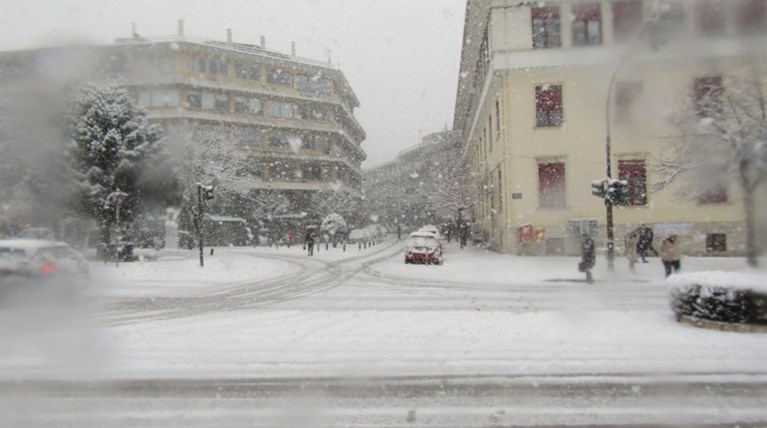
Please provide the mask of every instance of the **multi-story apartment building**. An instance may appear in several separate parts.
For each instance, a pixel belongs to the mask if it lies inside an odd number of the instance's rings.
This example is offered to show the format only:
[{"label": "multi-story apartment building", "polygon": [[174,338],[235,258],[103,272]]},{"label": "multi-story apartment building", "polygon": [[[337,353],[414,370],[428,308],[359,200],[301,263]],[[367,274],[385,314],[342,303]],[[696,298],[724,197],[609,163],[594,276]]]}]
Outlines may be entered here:
[{"label": "multi-story apartment building", "polygon": [[[78,70],[74,79],[100,84],[112,84],[128,88],[138,104],[146,108],[150,120],[163,126],[169,136],[177,132],[188,137],[190,127],[228,125],[235,127],[241,148],[250,154],[250,174],[258,178],[253,190],[274,189],[287,193],[295,211],[302,211],[314,192],[326,190],[342,191],[357,196],[361,195],[361,164],[367,157],[360,145],[367,135],[354,116],[354,108],[359,106],[358,99],[341,71],[328,62],[310,60],[265,49],[263,37],[260,46],[233,42],[230,34],[227,42],[185,37],[181,21],[177,35],[157,38],[134,37],[116,40],[112,45],[75,48],[54,48],[0,53],[3,87],[12,91],[22,91],[37,83],[41,75],[49,76],[58,72],[45,64],[66,64]],[[64,56],[71,61],[61,61]]]},{"label": "multi-story apartment building", "polygon": [[[509,0],[468,0],[453,129],[463,130],[463,151],[477,195],[471,210],[477,223],[488,232],[491,246],[498,251],[520,253],[530,250],[545,254],[576,253],[581,231],[595,235],[600,246],[606,244],[606,209],[603,200],[591,195],[591,181],[605,178],[609,159],[610,177],[628,181],[628,203],[613,207],[616,249],[620,251],[625,234],[644,222],[656,230],[656,239],[672,228],[683,237],[684,251],[689,254],[736,254],[744,252],[742,199],[737,185],[729,182],[718,191],[692,199],[679,198],[673,188],[653,192],[655,184],[664,179],[654,166],[678,131],[669,119],[670,113],[704,98],[707,93],[721,90],[722,76],[739,75],[760,80],[757,90],[764,90],[767,73],[767,22],[764,0],[556,0],[525,2]],[[526,224],[543,231],[538,242],[524,242],[517,231]]]},{"label": "multi-story apartment building", "polygon": [[436,224],[452,220],[456,216],[457,202],[461,195],[453,195],[449,186],[448,180],[456,181],[463,178],[459,171],[454,171],[454,167],[460,167],[460,133],[448,130],[427,134],[419,144],[400,152],[396,159],[364,172],[363,190],[365,195],[364,205],[368,214],[377,216],[379,222],[391,226],[398,225],[415,228],[428,224]]}]

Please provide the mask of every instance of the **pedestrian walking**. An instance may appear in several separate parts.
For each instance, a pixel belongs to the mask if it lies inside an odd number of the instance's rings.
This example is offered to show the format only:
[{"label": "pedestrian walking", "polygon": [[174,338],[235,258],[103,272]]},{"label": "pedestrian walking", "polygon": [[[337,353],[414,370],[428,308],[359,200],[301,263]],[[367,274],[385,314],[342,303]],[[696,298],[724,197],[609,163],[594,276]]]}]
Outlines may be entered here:
[{"label": "pedestrian walking", "polygon": [[673,273],[679,272],[681,268],[681,250],[678,236],[674,231],[670,231],[666,238],[661,241],[659,251],[665,272],[665,276],[668,277]]},{"label": "pedestrian walking", "polygon": [[308,256],[313,256],[315,242],[313,230],[310,229],[306,231],[305,240],[305,245],[308,252]]},{"label": "pedestrian walking", "polygon": [[593,277],[591,271],[594,267],[596,258],[595,253],[595,246],[592,238],[587,233],[583,233],[581,237],[581,253],[582,259],[578,266],[580,272],[586,272],[586,281],[589,283],[593,283]]},{"label": "pedestrian walking", "polygon": [[629,267],[631,272],[635,274],[635,265],[639,258],[638,252],[637,245],[639,239],[636,231],[631,231],[625,238],[625,254],[629,262]]},{"label": "pedestrian walking", "polygon": [[653,245],[654,233],[651,228],[650,228],[642,222],[636,232],[638,236],[637,247],[638,254],[641,259],[643,263],[648,263],[646,258],[649,252],[652,251]]}]

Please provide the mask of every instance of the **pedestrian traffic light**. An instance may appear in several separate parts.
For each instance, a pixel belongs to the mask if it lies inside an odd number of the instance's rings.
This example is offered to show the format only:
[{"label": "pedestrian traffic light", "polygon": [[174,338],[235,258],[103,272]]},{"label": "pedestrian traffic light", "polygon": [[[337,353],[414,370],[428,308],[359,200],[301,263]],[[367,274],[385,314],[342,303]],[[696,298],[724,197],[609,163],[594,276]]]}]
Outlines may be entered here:
[{"label": "pedestrian traffic light", "polygon": [[606,189],[607,181],[603,179],[604,180],[595,180],[591,182],[591,187],[593,195],[604,199],[607,191]]},{"label": "pedestrian traffic light", "polygon": [[203,193],[203,198],[206,200],[212,200],[214,197],[214,186],[204,186],[202,187]]},{"label": "pedestrian traffic light", "polygon": [[606,201],[613,206],[618,205],[625,205],[628,201],[628,182],[625,180],[611,180],[607,193],[606,197]]}]

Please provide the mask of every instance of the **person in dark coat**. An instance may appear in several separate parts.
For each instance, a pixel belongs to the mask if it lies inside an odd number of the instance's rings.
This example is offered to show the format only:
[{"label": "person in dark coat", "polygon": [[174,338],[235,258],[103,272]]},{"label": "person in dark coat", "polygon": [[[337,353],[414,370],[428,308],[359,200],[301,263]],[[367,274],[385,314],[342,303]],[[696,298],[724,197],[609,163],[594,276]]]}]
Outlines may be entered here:
[{"label": "person in dark coat", "polygon": [[582,259],[579,265],[579,271],[586,273],[586,281],[589,283],[593,283],[593,279],[591,271],[594,267],[596,258],[595,253],[595,246],[592,238],[587,233],[583,233],[581,238],[581,251]]},{"label": "person in dark coat", "polygon": [[643,222],[636,231],[638,237],[637,244],[637,252],[643,263],[648,263],[646,258],[649,253],[653,250],[653,244],[654,234],[651,228],[646,225]]},{"label": "person in dark coat", "polygon": [[315,242],[313,229],[312,231],[311,229],[306,231],[305,240],[305,245],[309,256],[312,256],[314,251],[314,246]]}]

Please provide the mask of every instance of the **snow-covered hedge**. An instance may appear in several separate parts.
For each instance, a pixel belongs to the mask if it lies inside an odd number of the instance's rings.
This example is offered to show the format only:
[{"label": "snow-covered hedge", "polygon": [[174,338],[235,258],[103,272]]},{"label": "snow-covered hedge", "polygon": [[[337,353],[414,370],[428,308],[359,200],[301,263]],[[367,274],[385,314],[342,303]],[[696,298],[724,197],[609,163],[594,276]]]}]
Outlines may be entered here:
[{"label": "snow-covered hedge", "polygon": [[733,272],[707,271],[672,275],[667,279],[670,284],[671,306],[678,319],[684,316],[700,319],[733,323],[767,324],[767,273],[754,271],[750,272]]}]

